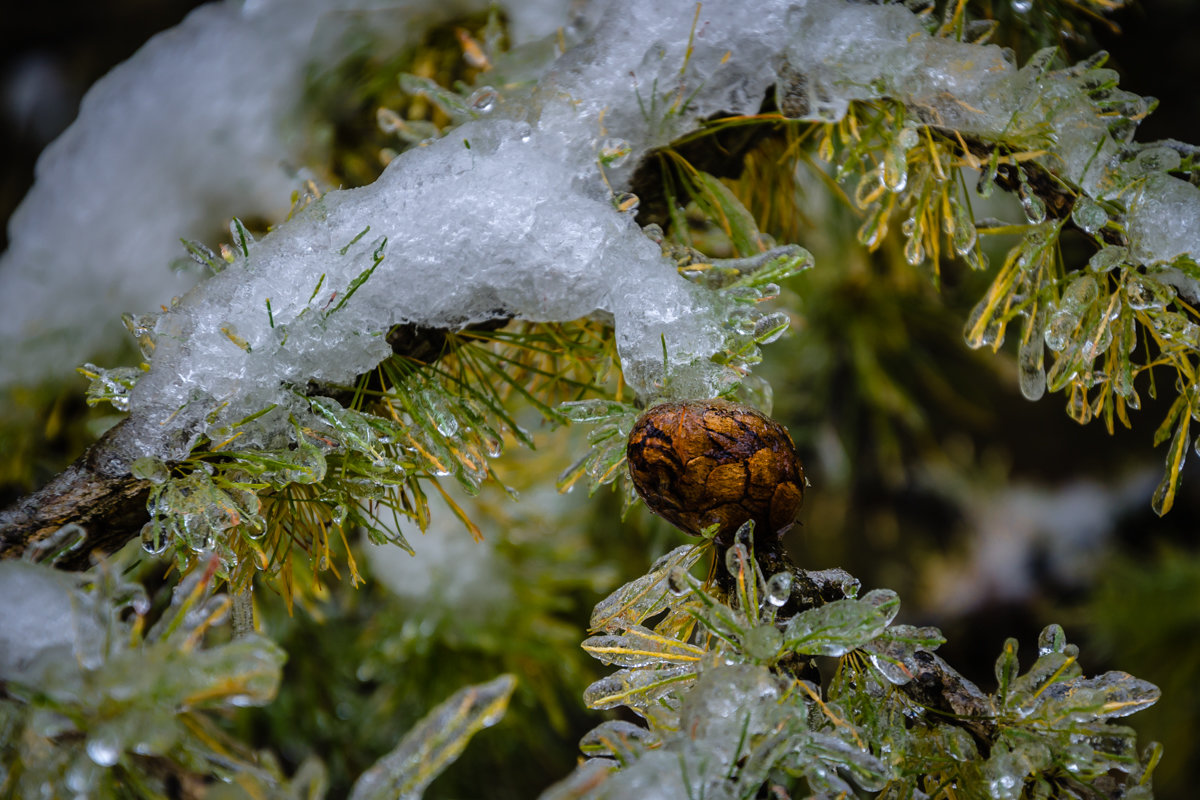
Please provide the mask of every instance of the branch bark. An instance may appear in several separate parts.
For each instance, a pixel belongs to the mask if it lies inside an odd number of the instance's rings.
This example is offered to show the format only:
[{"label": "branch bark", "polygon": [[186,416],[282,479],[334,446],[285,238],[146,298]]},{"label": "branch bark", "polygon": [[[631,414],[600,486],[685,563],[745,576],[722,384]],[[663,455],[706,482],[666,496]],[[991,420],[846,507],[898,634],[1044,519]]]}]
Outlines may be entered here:
[{"label": "branch bark", "polygon": [[134,537],[149,517],[145,507],[151,483],[133,477],[129,469],[132,460],[123,452],[131,419],[126,419],[114,426],[77,460],[43,487],[0,512],[0,559],[19,558],[29,547],[48,538],[63,525],[75,522],[89,533],[85,546],[64,556],[56,565],[71,569],[86,569],[91,551],[113,552]]}]

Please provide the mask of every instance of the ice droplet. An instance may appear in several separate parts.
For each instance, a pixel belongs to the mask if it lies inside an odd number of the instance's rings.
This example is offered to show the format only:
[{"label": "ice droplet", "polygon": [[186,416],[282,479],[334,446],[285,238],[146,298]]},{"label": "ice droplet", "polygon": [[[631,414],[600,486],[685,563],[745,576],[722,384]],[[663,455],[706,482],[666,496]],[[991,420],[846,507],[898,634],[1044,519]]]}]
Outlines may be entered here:
[{"label": "ice droplet", "polygon": [[145,552],[152,555],[160,555],[166,550],[171,538],[170,532],[163,527],[161,520],[155,518],[144,524],[140,533],[142,547]]},{"label": "ice droplet", "polygon": [[1165,285],[1150,277],[1136,274],[1130,276],[1126,283],[1126,294],[1130,308],[1137,310],[1162,309],[1175,298],[1175,291],[1173,287]]},{"label": "ice droplet", "polygon": [[1143,174],[1151,172],[1163,172],[1178,169],[1181,163],[1180,154],[1172,148],[1163,146],[1151,146],[1139,152],[1135,159],[1135,170]]},{"label": "ice droplet", "polygon": [[613,200],[614,207],[620,212],[625,213],[632,213],[636,211],[640,203],[640,199],[636,194],[629,192],[622,192],[614,195]]},{"label": "ice droplet", "polygon": [[23,560],[29,562],[37,562],[46,561],[52,565],[68,553],[76,550],[83,545],[87,538],[87,531],[76,523],[67,523],[45,538],[34,542],[27,547],[22,555]]},{"label": "ice droplet", "polygon": [[1018,189],[1018,196],[1026,218],[1031,224],[1039,224],[1045,221],[1046,217],[1046,212],[1045,203],[1029,188],[1027,184],[1021,184]]},{"label": "ice droplet", "polygon": [[1128,248],[1117,246],[1106,246],[1094,253],[1088,263],[1091,270],[1098,273],[1108,272],[1126,261],[1129,254]]},{"label": "ice droplet", "polygon": [[376,121],[379,128],[384,134],[391,134],[403,128],[405,123],[400,116],[394,110],[384,107],[380,107],[376,113]]},{"label": "ice droplet", "polygon": [[952,245],[956,253],[961,256],[965,256],[974,247],[977,236],[976,228],[965,205],[961,203],[954,203],[952,207],[952,218],[953,222]]},{"label": "ice droplet", "polygon": [[771,576],[767,581],[766,592],[766,599],[769,604],[778,608],[784,606],[790,597],[793,579],[790,572],[782,572]]},{"label": "ice droplet", "polygon": [[1029,329],[1023,332],[1018,355],[1019,382],[1022,395],[1033,402],[1044,396],[1046,385],[1046,376],[1044,366],[1044,342],[1045,312],[1041,309],[1025,322]]},{"label": "ice droplet", "polygon": [[763,345],[774,342],[784,334],[790,325],[790,319],[785,312],[780,311],[762,316],[755,321],[754,328],[754,339],[758,344]]},{"label": "ice droplet", "polygon": [[[977,349],[982,347],[997,346],[997,342],[1000,338],[1000,322],[994,318],[994,313],[989,299],[986,295],[974,307],[964,326],[964,340],[971,349]],[[986,324],[980,325],[985,315],[991,315]]]},{"label": "ice droplet", "polygon": [[83,758],[76,758],[64,775],[66,787],[76,793],[76,797],[86,797],[93,796],[96,792],[99,775],[94,762]]},{"label": "ice droplet", "polygon": [[1044,339],[1047,346],[1055,352],[1062,352],[1070,341],[1070,335],[1078,324],[1078,317],[1066,311],[1059,311],[1054,314],[1045,328]]},{"label": "ice droplet", "polygon": [[771,660],[778,656],[783,640],[781,631],[772,624],[762,624],[754,627],[746,635],[742,644],[748,654],[753,658],[765,661]]},{"label": "ice droplet", "polygon": [[678,596],[682,596],[690,591],[687,569],[681,565],[677,565],[670,570],[666,577],[666,585],[669,592],[673,595]]},{"label": "ice droplet", "polygon": [[1093,234],[1108,222],[1108,216],[1102,207],[1087,196],[1080,196],[1075,202],[1071,215],[1073,222],[1086,233]]},{"label": "ice droplet", "polygon": [[483,86],[476,90],[469,96],[467,101],[472,110],[478,114],[488,114],[495,108],[499,96],[497,91],[492,86]]},{"label": "ice droplet", "polygon": [[726,551],[725,556],[725,565],[730,575],[735,577],[740,574],[744,566],[751,562],[748,549],[740,542],[735,544]]},{"label": "ice droplet", "polygon": [[1038,650],[1039,656],[1044,656],[1053,653],[1062,653],[1067,644],[1065,632],[1059,624],[1051,624],[1042,630],[1038,639]]},{"label": "ice droplet", "polygon": [[156,457],[143,457],[133,461],[130,468],[131,474],[136,478],[149,481],[155,484],[163,484],[169,477],[169,472],[166,464]]},{"label": "ice droplet", "polygon": [[611,167],[619,167],[627,161],[632,151],[632,146],[627,140],[619,138],[611,138],[604,141],[600,150],[599,157],[602,164]]},{"label": "ice droplet", "polygon": [[1062,311],[1080,316],[1095,302],[1099,295],[1099,286],[1095,278],[1087,273],[1074,279],[1064,292],[1058,307]]},{"label": "ice droplet", "polygon": [[114,739],[99,735],[93,735],[86,744],[86,752],[95,764],[104,767],[112,767],[119,761],[122,749],[119,743]]},{"label": "ice droplet", "polygon": [[898,141],[895,146],[889,148],[885,153],[881,178],[884,186],[893,193],[903,192],[907,184],[907,169],[906,150]]}]

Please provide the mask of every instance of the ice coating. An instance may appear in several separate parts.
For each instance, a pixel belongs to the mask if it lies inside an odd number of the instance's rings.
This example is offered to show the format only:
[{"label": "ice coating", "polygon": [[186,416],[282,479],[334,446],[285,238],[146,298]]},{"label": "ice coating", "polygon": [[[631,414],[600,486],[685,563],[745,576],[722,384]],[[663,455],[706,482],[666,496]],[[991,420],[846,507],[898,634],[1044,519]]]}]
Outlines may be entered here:
[{"label": "ice coating", "polygon": [[[613,202],[610,190],[623,191],[641,156],[718,112],[753,113],[769,90],[789,74],[804,75],[804,118],[837,119],[853,99],[895,98],[917,122],[994,138],[1049,130],[1053,136],[1024,143],[1046,149],[1064,175],[1099,199],[1119,196],[1136,170],[1156,169],[1125,219],[1133,250],[1149,263],[1198,252],[1200,196],[1160,170],[1171,161],[1152,152],[1129,162],[1085,91],[1086,72],[1047,72],[1045,55],[1018,69],[1000,49],[932,37],[906,8],[829,0],[764,0],[661,3],[597,0],[574,13],[564,38],[577,43],[560,57],[525,62],[533,88],[503,90],[490,113],[396,159],[378,182],[360,190],[328,193],[322,202],[267,237],[221,275],[204,283],[157,321],[153,369],[136,390],[132,408],[152,422],[163,422],[188,403],[190,420],[223,406],[217,425],[291,399],[290,388],[313,379],[340,383],[373,366],[389,352],[381,335],[397,321],[451,328],[498,316],[559,321],[598,312],[614,319],[627,380],[642,392],[663,379],[663,342],[673,379],[691,395],[713,394],[715,376],[706,359],[722,344],[721,319],[708,296],[683,281]],[[290,184],[277,165],[289,150],[279,122],[297,63],[324,11],[358,7],[351,1],[262,2],[202,9],[175,31],[156,40],[88,100],[89,116],[68,133],[41,170],[47,194],[28,201],[14,221],[14,246],[5,260],[55,257],[47,239],[23,252],[16,232],[48,214],[52,233],[62,222],[53,212],[98,196],[105,207],[129,207],[107,239],[73,236],[108,262],[131,251],[164,265],[175,254],[182,218],[199,224],[284,197]],[[48,334],[57,319],[87,317],[91,300],[129,282],[155,294],[135,304],[154,309],[168,294],[143,275],[119,270],[66,291],[53,269],[21,273],[5,268],[5,296],[19,299],[22,337]],[[154,176],[126,168],[105,177],[116,186],[146,186],[124,198],[68,179],[123,159],[70,154],[85,138],[120,141],[115,125],[141,112],[168,121],[150,152],[133,151],[157,171]],[[538,12],[549,0],[513,15],[518,40],[553,30]],[[610,141],[625,141],[631,153],[602,180],[597,155]],[[416,1],[372,4],[414,13],[435,5]],[[198,119],[187,97],[210,97]],[[347,291],[374,265],[370,277],[347,303]],[[210,61],[235,65],[201,79]],[[209,124],[214,114],[232,114],[225,127]],[[51,362],[33,346],[14,348]],[[154,256],[153,237],[168,243]],[[1166,216],[1158,197],[1173,199]]]},{"label": "ice coating", "polygon": [[385,45],[399,47],[422,32],[407,25],[415,17],[424,25],[462,11],[486,8],[484,0],[262,0],[204,4],[179,25],[153,38],[138,53],[98,82],[85,97],[76,122],[47,149],[37,164],[37,181],[9,222],[10,246],[0,258],[0,343],[7,354],[0,362],[0,385],[70,373],[89,356],[116,345],[126,335],[118,315],[155,309],[194,284],[196,275],[173,271],[169,264],[184,255],[179,238],[212,241],[230,215],[278,220],[289,210],[291,192],[302,183],[298,116],[307,67],[331,64],[347,53],[353,39],[342,34],[366,25]]},{"label": "ice coating", "polygon": [[[1000,46],[977,45],[931,36],[918,18],[899,5],[870,7],[833,0],[824,2],[799,3],[788,16],[788,26],[796,32],[785,52],[790,73],[804,75],[804,91],[798,92],[805,118],[835,120],[844,116],[851,101],[887,97],[900,101],[920,123],[980,136],[985,140],[1017,140],[1029,149],[1049,152],[1042,161],[1095,199],[1128,202],[1126,226],[1134,254],[1146,265],[1172,261],[1180,255],[1200,258],[1200,190],[1186,181],[1164,174],[1181,160],[1170,144],[1136,145],[1114,137],[1111,114],[1100,114],[1085,91],[1104,80],[1116,81],[1116,73],[1101,69],[1070,69],[1052,72],[1047,69],[1053,50],[1038,53],[1019,69]],[[1104,99],[1115,108],[1122,103],[1148,110],[1149,104],[1134,95],[1111,88]],[[1196,279],[1176,275],[1189,297],[1200,297]]]},{"label": "ice coating", "polygon": [[[601,142],[614,136],[628,140],[636,153],[664,143],[715,111],[754,112],[775,76],[760,53],[783,47],[783,4],[769,5],[748,25],[739,3],[708,3],[701,10],[691,59],[685,55],[696,6],[681,0],[668,7],[612,2],[598,14],[594,36],[556,60],[532,92],[501,97],[492,113],[454,128],[448,136],[398,156],[374,185],[332,193],[257,244],[227,270],[202,284],[156,321],[152,369],[135,389],[131,409],[151,418],[166,419],[187,403],[206,410],[225,404],[218,422],[229,422],[273,403],[290,403],[287,387],[310,381],[347,382],[388,355],[383,333],[398,322],[451,328],[498,317],[568,321],[595,313],[611,314],[616,326],[626,379],[641,390],[662,377],[664,342],[673,366],[699,365],[696,390],[704,392],[708,357],[724,343],[720,323],[703,291],[680,277],[656,244],[642,234],[631,214],[618,211],[597,162]],[[687,63],[683,89],[689,93],[706,81],[686,110],[666,111],[680,95],[680,70]],[[659,114],[643,114],[636,100],[640,91],[646,103],[656,91]],[[634,167],[632,162],[607,176],[615,185]],[[348,289],[369,269],[371,273],[347,301]]]},{"label": "ice coating", "polygon": [[4,611],[0,616],[0,681],[12,680],[34,684],[39,683],[48,670],[69,670],[82,664],[91,666],[103,655],[104,633],[97,622],[87,595],[79,591],[72,577],[41,566],[20,561],[0,562],[0,606]]}]

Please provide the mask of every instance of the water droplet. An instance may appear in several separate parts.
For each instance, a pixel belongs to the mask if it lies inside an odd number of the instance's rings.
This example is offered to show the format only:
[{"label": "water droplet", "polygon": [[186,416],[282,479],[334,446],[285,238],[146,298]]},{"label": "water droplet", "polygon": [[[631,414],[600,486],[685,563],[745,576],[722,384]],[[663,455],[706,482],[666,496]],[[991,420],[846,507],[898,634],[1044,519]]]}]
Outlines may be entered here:
[{"label": "water droplet", "polygon": [[1073,279],[1063,294],[1058,306],[1059,310],[1081,316],[1092,306],[1099,296],[1099,286],[1093,275],[1085,274]]},{"label": "water droplet", "polygon": [[1033,0],[1012,0],[1011,5],[1013,11],[1019,14],[1027,14],[1031,11],[1033,4]]},{"label": "water droplet", "polygon": [[1162,172],[1178,169],[1181,163],[1181,158],[1178,152],[1171,148],[1162,146],[1150,146],[1138,153],[1134,162],[1135,172],[1143,174],[1150,172]]},{"label": "water droplet", "polygon": [[761,345],[772,343],[781,337],[786,331],[790,324],[790,319],[785,312],[780,311],[762,316],[755,322],[753,335],[756,342]]},{"label": "water droplet", "polygon": [[97,783],[99,776],[96,766],[93,762],[87,759],[77,758],[68,769],[64,777],[66,787],[80,797],[84,798],[92,796],[96,793]]},{"label": "water droplet", "polygon": [[878,205],[866,219],[857,232],[858,241],[869,248],[875,248],[880,242],[887,230],[887,215],[883,205]]},{"label": "water droplet", "polygon": [[471,109],[478,114],[489,114],[495,107],[499,97],[498,93],[492,86],[483,86],[476,90],[468,97],[467,102]]},{"label": "water droplet", "polygon": [[964,256],[973,249],[977,236],[976,228],[965,205],[961,203],[952,203],[952,247],[958,255]]},{"label": "water droplet", "polygon": [[998,340],[1002,344],[1001,331],[1001,325],[994,315],[994,311],[989,299],[986,295],[974,307],[964,327],[964,339],[967,345],[973,349],[984,347],[998,346]]}]

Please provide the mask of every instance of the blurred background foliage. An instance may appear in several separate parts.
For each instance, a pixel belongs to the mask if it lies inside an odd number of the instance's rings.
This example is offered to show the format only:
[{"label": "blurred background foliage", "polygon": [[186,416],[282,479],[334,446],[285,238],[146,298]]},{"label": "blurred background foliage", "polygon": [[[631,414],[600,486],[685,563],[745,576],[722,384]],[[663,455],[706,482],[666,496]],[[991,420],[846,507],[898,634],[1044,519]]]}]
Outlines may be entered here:
[{"label": "blurred background foliage", "polygon": [[[894,588],[905,600],[901,622],[941,626],[948,640],[940,655],[982,686],[991,688],[994,655],[1009,635],[1030,642],[1048,621],[1060,620],[1084,653],[1089,674],[1120,668],[1160,686],[1165,700],[1132,720],[1143,741],[1161,740],[1167,749],[1154,780],[1159,798],[1190,797],[1200,756],[1200,696],[1193,687],[1200,670],[1200,473],[1193,458],[1172,512],[1160,519],[1149,506],[1164,454],[1150,446],[1168,399],[1146,400],[1129,430],[1081,427],[1066,416],[1060,396],[1030,404],[1018,390],[1015,335],[997,356],[965,347],[962,325],[989,278],[949,259],[940,264],[940,287],[905,262],[899,230],[872,254],[856,242],[861,215],[811,176],[794,184],[769,177],[777,144],[770,139],[751,151],[742,177],[727,182],[768,234],[809,248],[818,266],[786,284],[780,305],[793,316],[793,333],[770,348],[761,369],[774,388],[774,415],[790,428],[813,486],[787,547],[804,568],[843,567],[870,587]],[[534,429],[535,453],[510,447],[496,468],[500,479],[526,495],[519,505],[491,485],[465,508],[485,534],[481,545],[443,508],[427,533],[407,532],[418,558],[352,542],[366,585],[314,580],[290,615],[284,599],[268,589],[255,594],[260,625],[289,655],[279,700],[266,708],[242,710],[224,722],[258,747],[273,746],[289,773],[314,754],[325,761],[336,797],[442,697],[507,670],[522,678],[500,732],[481,735],[427,793],[431,797],[472,796],[472,775],[488,774],[491,797],[530,797],[575,763],[579,735],[596,723],[577,698],[601,670],[578,647],[593,603],[684,537],[638,506],[621,522],[623,499],[614,492],[558,496],[545,489],[583,451],[583,431]],[[149,34],[178,21],[194,2],[109,1],[23,7],[1,29],[0,217],[7,218],[30,182],[35,154],[67,123],[85,86],[135,50]],[[993,41],[1015,48],[1021,63],[1049,37],[1074,61],[1104,47],[1125,89],[1161,99],[1137,138],[1196,140],[1200,114],[1193,87],[1200,56],[1187,34],[1200,28],[1200,8],[1188,0],[1148,0],[1125,7],[1103,0],[1011,1],[974,0],[970,13],[999,21]],[[477,42],[503,46],[493,21],[482,15],[430,33],[421,47],[380,60],[369,53],[311,81],[312,156],[326,185],[362,185],[378,175],[398,137],[381,135],[377,110],[389,108],[404,120],[444,125],[434,106],[399,91],[397,72],[470,84],[478,67],[463,58],[462,28]],[[104,410],[85,407],[82,380],[10,391],[0,409],[0,502],[6,503],[55,475],[115,418]]]}]

